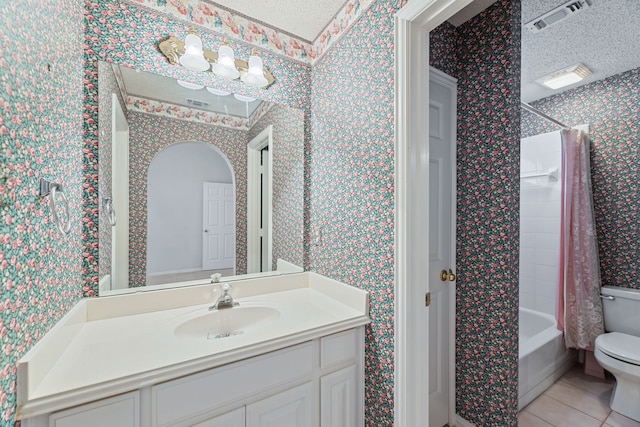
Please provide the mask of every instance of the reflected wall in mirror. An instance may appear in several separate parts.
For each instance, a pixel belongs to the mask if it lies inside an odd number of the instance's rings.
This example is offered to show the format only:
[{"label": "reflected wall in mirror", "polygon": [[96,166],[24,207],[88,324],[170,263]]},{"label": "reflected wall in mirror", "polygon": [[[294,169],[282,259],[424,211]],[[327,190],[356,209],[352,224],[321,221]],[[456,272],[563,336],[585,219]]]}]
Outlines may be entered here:
[{"label": "reflected wall in mirror", "polygon": [[[99,267],[100,289],[104,290],[205,279],[216,271],[225,276],[272,271],[287,271],[303,265],[303,111],[257,100],[236,100],[232,95],[220,96],[202,88],[194,90],[181,88],[174,80],[99,62],[99,196],[101,208],[99,214]],[[115,225],[109,208],[111,203],[115,212]]]}]

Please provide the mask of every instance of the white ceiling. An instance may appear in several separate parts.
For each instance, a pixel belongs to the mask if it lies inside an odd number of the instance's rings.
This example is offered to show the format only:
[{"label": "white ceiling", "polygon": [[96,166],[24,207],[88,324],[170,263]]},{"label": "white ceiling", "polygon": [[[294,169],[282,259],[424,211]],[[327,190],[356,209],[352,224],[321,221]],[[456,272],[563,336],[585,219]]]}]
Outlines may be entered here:
[{"label": "white ceiling", "polygon": [[[521,96],[526,103],[585,84],[640,67],[640,0],[590,0],[591,7],[554,25],[538,33],[522,28],[522,73]],[[537,84],[534,80],[555,71],[580,62],[584,64],[593,71],[592,75],[576,85],[554,91]],[[567,0],[522,0],[522,23],[527,23],[557,6],[564,4]]]},{"label": "white ceiling", "polygon": [[[568,1],[566,0],[522,0],[522,100],[529,102],[613,75],[640,67],[640,0],[589,0],[591,7],[556,24],[538,33],[531,33],[523,25]],[[312,42],[345,4],[345,0],[223,0],[216,3]],[[554,91],[535,83],[535,79],[581,61],[593,71],[593,75],[577,84]],[[226,100],[213,100],[206,90],[191,92],[177,88],[176,98],[146,96],[185,106],[184,98],[205,98],[219,106],[218,111],[228,109],[233,101],[231,96]],[[497,0],[476,0],[449,21],[456,26],[462,24],[493,4]],[[176,85],[142,79],[135,81],[124,77],[129,93],[142,95],[154,87],[161,87],[166,95],[168,86],[174,89]],[[243,110],[247,106],[243,103],[238,108]],[[244,117],[243,111],[233,113]]]},{"label": "white ceiling", "polygon": [[346,3],[347,0],[227,0],[219,0],[214,3],[276,28],[309,42],[312,43]]},{"label": "white ceiling", "polygon": [[[589,0],[591,7],[537,33],[530,32],[524,25],[558,6],[565,4],[568,0],[522,0],[522,31],[521,98],[527,103],[617,74],[640,67],[640,0]],[[582,82],[557,90],[548,89],[535,82],[536,79],[580,62],[584,64],[594,72]],[[476,0],[449,21],[455,25],[460,25],[495,2],[495,0]]]}]

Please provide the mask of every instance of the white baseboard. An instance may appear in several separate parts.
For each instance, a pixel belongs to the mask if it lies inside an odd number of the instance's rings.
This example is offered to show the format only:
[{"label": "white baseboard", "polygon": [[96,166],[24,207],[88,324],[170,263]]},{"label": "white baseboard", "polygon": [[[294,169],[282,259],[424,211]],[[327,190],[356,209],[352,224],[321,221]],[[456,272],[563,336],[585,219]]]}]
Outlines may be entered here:
[{"label": "white baseboard", "polygon": [[455,427],[475,427],[475,425],[458,415],[456,415]]}]

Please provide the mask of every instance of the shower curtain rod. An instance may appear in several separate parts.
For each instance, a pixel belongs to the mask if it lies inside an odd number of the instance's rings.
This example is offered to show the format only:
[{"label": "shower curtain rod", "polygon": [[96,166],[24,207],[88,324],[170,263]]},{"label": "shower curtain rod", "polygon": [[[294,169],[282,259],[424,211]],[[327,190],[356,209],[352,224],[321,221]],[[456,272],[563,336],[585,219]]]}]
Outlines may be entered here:
[{"label": "shower curtain rod", "polygon": [[528,104],[523,101],[521,101],[521,106],[526,110],[541,117],[542,118],[554,123],[566,129],[571,129],[571,126],[569,126],[551,117],[537,109]]}]

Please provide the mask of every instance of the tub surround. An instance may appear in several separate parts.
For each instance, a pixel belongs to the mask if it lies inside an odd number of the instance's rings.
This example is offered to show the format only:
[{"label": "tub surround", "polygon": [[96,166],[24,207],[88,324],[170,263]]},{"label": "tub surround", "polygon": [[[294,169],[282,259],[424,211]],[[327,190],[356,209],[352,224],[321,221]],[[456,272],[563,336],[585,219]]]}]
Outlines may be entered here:
[{"label": "tub surround", "polygon": [[233,283],[232,294],[241,307],[255,305],[272,307],[279,311],[279,317],[242,334],[214,340],[175,335],[175,328],[185,320],[206,313],[217,295],[217,284],[82,300],[35,346],[18,363],[18,419],[28,418],[118,394],[298,344],[369,323],[367,293],[358,289],[310,272],[296,274],[247,280]]},{"label": "tub surround", "polygon": [[548,388],[575,364],[576,355],[574,351],[566,348],[560,331],[556,327],[555,317],[544,313],[520,307],[519,312],[520,325],[519,332],[519,371],[518,410],[522,409]]}]

